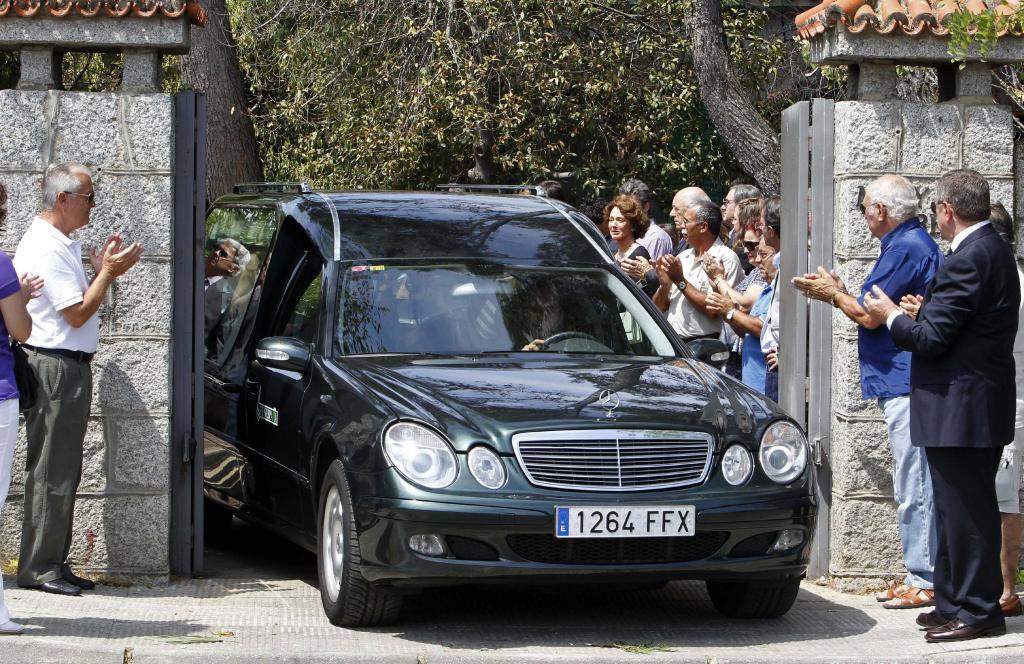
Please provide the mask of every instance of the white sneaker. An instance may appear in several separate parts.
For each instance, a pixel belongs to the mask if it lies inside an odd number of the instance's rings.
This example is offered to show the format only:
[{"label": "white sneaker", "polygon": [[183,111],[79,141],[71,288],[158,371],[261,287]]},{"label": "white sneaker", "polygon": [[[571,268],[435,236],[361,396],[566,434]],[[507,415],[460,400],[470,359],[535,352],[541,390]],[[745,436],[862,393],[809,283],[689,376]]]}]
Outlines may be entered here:
[{"label": "white sneaker", "polygon": [[25,631],[23,626],[9,619],[6,623],[0,624],[0,635],[16,635],[21,634]]}]

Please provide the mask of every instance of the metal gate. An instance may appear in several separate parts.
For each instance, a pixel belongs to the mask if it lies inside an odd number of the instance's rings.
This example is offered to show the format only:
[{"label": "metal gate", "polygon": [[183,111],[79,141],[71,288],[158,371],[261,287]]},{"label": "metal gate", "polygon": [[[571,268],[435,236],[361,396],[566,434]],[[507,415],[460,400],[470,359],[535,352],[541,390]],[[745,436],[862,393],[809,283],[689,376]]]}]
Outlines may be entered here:
[{"label": "metal gate", "polygon": [[784,111],[782,117],[782,255],[780,286],[780,405],[807,429],[817,480],[817,521],[808,574],[811,578],[828,575],[831,495],[831,474],[830,453],[831,425],[832,308],[812,305],[788,283],[793,276],[833,265],[833,225],[834,101],[815,98],[812,102],[798,102]]},{"label": "metal gate", "polygon": [[170,545],[170,568],[173,575],[190,576],[203,569],[203,468],[201,443],[203,428],[203,292],[201,281],[205,231],[206,185],[206,99],[204,94],[188,91],[175,95],[174,214],[172,237],[172,275],[173,281],[171,410]]}]

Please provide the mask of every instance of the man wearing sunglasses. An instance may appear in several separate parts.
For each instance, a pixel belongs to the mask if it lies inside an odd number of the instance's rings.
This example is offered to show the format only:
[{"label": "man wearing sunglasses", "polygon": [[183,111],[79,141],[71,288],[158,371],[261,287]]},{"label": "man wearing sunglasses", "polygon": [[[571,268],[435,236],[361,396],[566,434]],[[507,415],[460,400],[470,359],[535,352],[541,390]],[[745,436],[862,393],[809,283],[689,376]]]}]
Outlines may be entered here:
[{"label": "man wearing sunglasses", "polygon": [[222,320],[229,307],[234,290],[234,282],[232,278],[245,268],[251,259],[251,255],[247,248],[233,238],[224,238],[218,242],[216,246],[208,255],[205,265],[204,288],[205,297],[204,318],[204,334],[207,356],[216,357],[222,347]]},{"label": "man wearing sunglasses", "polygon": [[880,255],[863,284],[860,299],[849,294],[838,275],[819,266],[818,273],[792,279],[793,285],[809,298],[829,303],[858,325],[858,352],[862,398],[876,400],[885,419],[894,463],[893,483],[903,558],[907,573],[902,583],[894,583],[875,598],[888,609],[909,609],[930,606],[934,603],[934,571],[936,546],[931,480],[923,448],[913,445],[910,433],[911,356],[909,352],[899,349],[885,326],[871,318],[863,307],[863,296],[876,286],[897,300],[907,293],[922,294],[943,260],[941,253],[917,217],[918,197],[913,185],[903,177],[892,175],[878,178],[859,191],[857,203],[870,233],[880,241]]},{"label": "man wearing sunglasses", "polygon": [[18,244],[14,261],[18,273],[35,273],[46,280],[40,296],[26,305],[33,321],[31,337],[23,345],[41,384],[36,405],[26,413],[27,443],[27,472],[24,495],[24,517],[17,579],[20,586],[63,595],[77,595],[94,587],[93,581],[76,576],[68,565],[76,492],[81,478],[84,439],[90,410],[92,387],[91,361],[98,345],[100,324],[97,312],[111,284],[139,261],[143,248],[137,243],[126,245],[118,234],[109,237],[100,251],[90,250],[89,258],[95,275],[90,283],[83,268],[81,244],[70,236],[89,224],[96,199],[91,170],[80,164],[66,163],[49,167],[44,178],[44,210],[37,216]]},{"label": "man wearing sunglasses", "polygon": [[936,221],[943,239],[950,241],[950,252],[926,291],[916,321],[904,313],[878,284],[863,298],[864,308],[875,323],[887,325],[897,346],[912,353],[910,427],[913,444],[924,448],[933,486],[937,540],[935,567],[935,609],[916,618],[928,642],[949,642],[1005,634],[1005,620],[999,601],[1004,588],[1000,568],[1001,529],[995,480],[1004,445],[1013,440],[1016,404],[1014,346],[1021,292],[1013,253],[990,223],[990,192],[988,182],[976,171],[964,169],[945,174],[935,185]]}]

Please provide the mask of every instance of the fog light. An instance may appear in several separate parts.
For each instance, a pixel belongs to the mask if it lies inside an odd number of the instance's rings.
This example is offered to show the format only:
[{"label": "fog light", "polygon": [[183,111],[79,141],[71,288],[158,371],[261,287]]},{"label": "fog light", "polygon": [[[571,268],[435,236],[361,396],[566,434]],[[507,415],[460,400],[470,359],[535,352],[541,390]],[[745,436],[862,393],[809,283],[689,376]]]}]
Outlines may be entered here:
[{"label": "fog light", "polygon": [[421,534],[411,536],[409,540],[409,545],[410,549],[417,553],[428,556],[435,557],[442,557],[446,553],[444,544],[441,536],[434,534]]},{"label": "fog light", "polygon": [[790,551],[796,549],[804,543],[805,537],[805,531],[798,529],[787,529],[780,532],[768,553],[781,553]]}]

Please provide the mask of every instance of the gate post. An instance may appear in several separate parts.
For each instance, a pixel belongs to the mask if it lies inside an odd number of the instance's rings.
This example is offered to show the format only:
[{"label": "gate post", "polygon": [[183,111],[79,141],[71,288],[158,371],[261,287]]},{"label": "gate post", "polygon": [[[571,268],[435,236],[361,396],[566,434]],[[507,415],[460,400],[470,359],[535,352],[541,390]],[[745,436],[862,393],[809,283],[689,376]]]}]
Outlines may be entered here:
[{"label": "gate post", "polygon": [[[967,55],[968,65],[947,80],[943,78],[949,69],[948,37],[925,30],[911,35],[901,29],[881,33],[872,23],[857,23],[836,4],[802,18],[797,29],[809,43],[812,63],[849,66],[853,100],[834,103],[831,121],[824,105],[815,117],[814,141],[833,134],[834,155],[815,149],[812,209],[815,219],[831,217],[831,229],[814,225],[812,249],[823,265],[836,268],[852,293],[857,293],[877,258],[881,244],[869,232],[858,206],[858,190],[882,174],[899,174],[909,179],[918,190],[920,216],[933,226],[928,214],[935,180],[947,170],[970,167],[982,173],[991,185],[993,202],[1000,201],[1009,209],[1014,205],[1013,122],[1009,108],[992,103],[990,66],[1017,61],[1024,55],[1024,40],[1011,35],[999,38],[997,47],[983,60],[974,47]],[[892,484],[892,460],[885,423],[876,402],[861,398],[857,328],[846,316],[820,303],[812,303],[812,347],[830,355],[832,380],[812,389],[812,423],[816,408],[821,446],[826,462],[831,462],[832,500],[827,532],[818,531],[818,538],[828,537],[828,572],[833,584],[844,590],[861,591],[903,576],[904,571]],[[939,103],[903,101],[897,97],[895,68],[897,64],[940,67],[940,88],[956,91],[950,100]]]},{"label": "gate post", "polygon": [[[17,90],[0,90],[0,115],[6,120],[0,148],[0,178],[9,189],[9,221],[0,238],[3,250],[12,251],[42,205],[42,182],[47,166],[72,160],[92,168],[97,198],[90,225],[74,234],[86,247],[100,246],[112,232],[121,232],[127,242],[140,241],[145,251],[140,263],[112,286],[100,311],[100,344],[93,365],[94,378],[91,413],[84,444],[84,461],[72,535],[71,561],[83,574],[103,580],[166,581],[170,575],[171,521],[171,432],[176,415],[172,392],[172,344],[174,283],[179,276],[173,244],[176,177],[173,99],[158,89],[158,54],[183,53],[189,50],[191,24],[183,2],[160,2],[152,14],[115,18],[103,12],[90,15],[86,3],[71,3],[62,9],[40,0],[26,0],[22,16],[12,12],[0,17],[0,48],[21,52],[23,77]],[[65,51],[125,52],[122,90],[110,93],[62,91],[61,58]],[[0,528],[0,560],[18,558],[24,491],[21,474],[16,472]],[[25,468],[24,427],[13,467]]]}]

